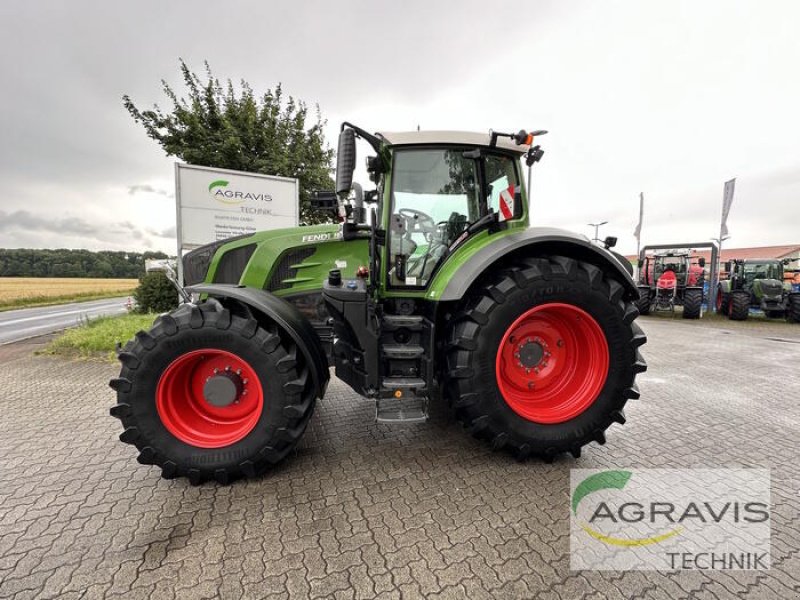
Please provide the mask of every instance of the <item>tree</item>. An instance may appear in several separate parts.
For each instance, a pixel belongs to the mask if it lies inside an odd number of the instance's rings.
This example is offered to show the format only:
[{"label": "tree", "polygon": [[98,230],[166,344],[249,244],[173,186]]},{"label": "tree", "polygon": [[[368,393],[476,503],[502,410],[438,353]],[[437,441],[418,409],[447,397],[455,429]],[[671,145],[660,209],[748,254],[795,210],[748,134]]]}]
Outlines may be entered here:
[{"label": "tree", "polygon": [[144,313],[159,313],[168,312],[178,307],[178,296],[176,290],[163,273],[157,272],[143,274],[139,280],[139,285],[134,292],[134,298],[137,303],[137,312]]},{"label": "tree", "polygon": [[248,82],[241,80],[238,91],[229,78],[224,88],[205,62],[207,82],[203,81],[180,59],[180,69],[188,97],[179,96],[167,82],[162,79],[162,88],[172,105],[171,111],[165,112],[155,104],[152,110],[140,110],[127,95],[123,96],[124,105],[135,121],[142,124],[148,136],[158,142],[167,154],[192,164],[295,178],[299,179],[300,215],[305,223],[318,222],[322,219],[311,209],[310,200],[312,190],[333,189],[334,184],[331,176],[333,152],[326,144],[323,131],[325,124],[318,106],[311,117],[305,103],[290,96],[285,98],[280,84],[257,97]]}]

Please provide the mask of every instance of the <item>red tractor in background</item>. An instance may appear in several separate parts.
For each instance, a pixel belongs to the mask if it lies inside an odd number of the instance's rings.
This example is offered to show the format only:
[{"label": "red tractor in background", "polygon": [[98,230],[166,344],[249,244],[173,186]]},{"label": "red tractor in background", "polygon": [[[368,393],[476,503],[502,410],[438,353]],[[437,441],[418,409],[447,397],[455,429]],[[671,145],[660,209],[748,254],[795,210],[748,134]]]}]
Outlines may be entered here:
[{"label": "red tractor in background", "polygon": [[674,312],[675,306],[683,306],[683,318],[696,319],[700,317],[704,298],[705,268],[705,258],[691,255],[690,251],[669,251],[644,256],[644,264],[640,264],[638,288],[640,295],[638,306],[640,314],[647,315],[652,311],[669,310]]}]

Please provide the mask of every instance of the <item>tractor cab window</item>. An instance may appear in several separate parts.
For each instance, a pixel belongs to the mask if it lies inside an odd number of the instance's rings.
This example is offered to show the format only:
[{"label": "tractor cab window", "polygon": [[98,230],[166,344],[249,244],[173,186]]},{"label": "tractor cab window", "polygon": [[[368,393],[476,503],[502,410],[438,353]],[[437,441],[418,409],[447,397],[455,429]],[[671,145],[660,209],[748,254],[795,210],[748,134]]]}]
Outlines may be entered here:
[{"label": "tractor cab window", "polygon": [[[487,155],[484,165],[487,185],[487,201],[489,209],[497,212],[501,212],[500,197],[503,192],[508,190],[512,198],[520,188],[516,165],[516,161],[510,157],[497,155]],[[513,217],[520,216],[522,207],[515,202]]]},{"label": "tractor cab window", "polygon": [[470,224],[480,218],[481,214],[477,160],[464,156],[464,149],[412,149],[396,151],[392,175],[392,203],[389,233],[389,283],[393,286],[426,286],[435,268],[445,255],[449,247]]},{"label": "tractor cab window", "polygon": [[769,263],[746,263],[744,266],[744,277],[746,282],[751,282],[757,279],[773,279],[782,280],[783,276],[782,269],[779,264]]},{"label": "tractor cab window", "polygon": [[670,257],[658,262],[656,265],[656,277],[658,277],[665,272],[671,271],[677,275],[685,274],[686,270],[686,263],[680,259]]}]

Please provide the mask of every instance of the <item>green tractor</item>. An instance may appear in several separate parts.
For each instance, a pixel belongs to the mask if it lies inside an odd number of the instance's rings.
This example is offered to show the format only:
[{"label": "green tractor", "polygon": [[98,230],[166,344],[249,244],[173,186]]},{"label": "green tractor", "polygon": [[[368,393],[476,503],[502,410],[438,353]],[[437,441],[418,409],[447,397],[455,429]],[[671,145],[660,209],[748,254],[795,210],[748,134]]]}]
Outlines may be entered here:
[{"label": "green tractor", "polygon": [[[625,423],[624,404],[640,396],[634,377],[647,369],[639,348],[647,339],[636,323],[638,294],[630,263],[612,251],[613,237],[598,246],[583,236],[552,228],[529,226],[529,208],[521,174],[523,157],[529,169],[544,153],[529,134],[439,132],[371,133],[345,122],[338,142],[336,195],[318,195],[318,205],[335,204],[343,223],[261,232],[199,247],[183,257],[186,302],[120,348],[121,373],[109,383],[118,397],[110,413],[122,421],[121,441],[137,446],[139,463],[158,465],[164,477],[186,477],[195,484],[212,479],[221,483],[258,475],[290,454],[308,425],[317,400],[324,396],[332,365],[338,378],[375,405],[377,422],[413,423],[427,419],[429,402],[447,400],[456,417],[474,435],[519,457],[539,456],[548,461],[567,451],[577,458],[587,442],[605,443],[605,432],[612,423]],[[371,146],[366,168],[376,189],[365,192],[353,180],[357,138]]]},{"label": "green tractor", "polygon": [[791,283],[784,282],[784,266],[789,262],[775,259],[737,259],[725,263],[725,269],[729,274],[729,279],[720,282],[716,300],[718,314],[727,314],[731,320],[746,320],[751,307],[762,310],[767,318],[785,318],[788,322],[800,323],[800,293],[792,291]]}]

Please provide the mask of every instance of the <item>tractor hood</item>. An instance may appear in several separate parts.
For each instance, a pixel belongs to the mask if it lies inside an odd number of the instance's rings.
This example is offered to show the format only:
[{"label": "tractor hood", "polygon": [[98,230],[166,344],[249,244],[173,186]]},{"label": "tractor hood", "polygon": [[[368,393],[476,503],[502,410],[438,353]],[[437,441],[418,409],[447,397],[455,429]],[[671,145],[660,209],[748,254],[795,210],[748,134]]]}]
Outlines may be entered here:
[{"label": "tractor hood", "polygon": [[783,283],[775,279],[758,279],[754,281],[753,288],[757,297],[766,296],[770,297],[781,296],[783,289]]},{"label": "tractor hood", "polygon": [[186,285],[195,285],[199,283],[238,284],[266,290],[280,295],[321,289],[322,281],[330,269],[341,269],[346,276],[354,276],[359,266],[368,265],[368,253],[366,240],[343,241],[340,227],[335,223],[313,226],[288,228],[265,231],[219,241],[194,249],[183,257],[184,281]]}]

